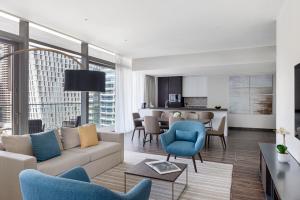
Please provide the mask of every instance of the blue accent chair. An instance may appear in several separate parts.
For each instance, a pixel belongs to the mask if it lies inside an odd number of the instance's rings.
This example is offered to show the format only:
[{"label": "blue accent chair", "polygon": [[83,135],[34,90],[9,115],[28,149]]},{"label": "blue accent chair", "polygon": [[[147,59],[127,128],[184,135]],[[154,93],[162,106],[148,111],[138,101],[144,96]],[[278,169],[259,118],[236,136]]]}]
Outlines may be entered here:
[{"label": "blue accent chair", "polygon": [[[176,160],[176,156],[187,157],[191,157],[193,161],[195,172],[197,172],[197,169],[195,160],[195,156],[197,153],[202,163],[203,161],[200,152],[203,148],[205,144],[206,133],[204,125],[201,122],[184,120],[185,121],[178,121],[173,123],[169,130],[161,135],[161,142],[164,149],[168,154],[167,159],[169,161],[170,155],[174,155]],[[180,134],[177,133],[180,132]]]},{"label": "blue accent chair", "polygon": [[144,179],[127,193],[126,194],[113,192],[110,190],[95,184],[90,183],[90,180],[84,169],[80,167],[77,167],[59,176],[52,176],[46,175],[36,170],[30,169],[23,170],[19,175],[20,181],[21,192],[24,200],[92,200],[148,200],[150,194],[152,182],[148,179]]}]

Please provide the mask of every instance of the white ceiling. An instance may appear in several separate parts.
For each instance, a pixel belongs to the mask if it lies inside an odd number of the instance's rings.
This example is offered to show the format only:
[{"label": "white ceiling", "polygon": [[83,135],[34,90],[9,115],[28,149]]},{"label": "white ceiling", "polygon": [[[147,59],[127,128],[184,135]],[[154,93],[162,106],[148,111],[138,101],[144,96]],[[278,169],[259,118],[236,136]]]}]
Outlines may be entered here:
[{"label": "white ceiling", "polygon": [[0,0],[0,10],[8,12],[83,40],[127,56],[135,58],[196,53],[200,52],[271,45],[275,45],[275,19],[283,0],[105,0],[50,0],[46,1],[36,0]]}]

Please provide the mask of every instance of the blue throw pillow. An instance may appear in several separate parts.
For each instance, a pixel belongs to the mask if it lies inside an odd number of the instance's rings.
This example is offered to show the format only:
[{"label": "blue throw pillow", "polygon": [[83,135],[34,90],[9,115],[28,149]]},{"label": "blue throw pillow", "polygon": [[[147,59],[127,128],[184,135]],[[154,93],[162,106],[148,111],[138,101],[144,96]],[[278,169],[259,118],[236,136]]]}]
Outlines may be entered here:
[{"label": "blue throw pillow", "polygon": [[61,154],[60,148],[57,140],[56,137],[54,130],[51,131],[33,134],[30,135],[31,137],[32,148],[33,154],[36,158],[38,162],[44,161],[52,158],[58,156],[62,155]]},{"label": "blue throw pillow", "polygon": [[197,139],[197,133],[199,132],[195,131],[188,131],[176,130],[176,140],[179,141],[184,141],[195,142]]}]

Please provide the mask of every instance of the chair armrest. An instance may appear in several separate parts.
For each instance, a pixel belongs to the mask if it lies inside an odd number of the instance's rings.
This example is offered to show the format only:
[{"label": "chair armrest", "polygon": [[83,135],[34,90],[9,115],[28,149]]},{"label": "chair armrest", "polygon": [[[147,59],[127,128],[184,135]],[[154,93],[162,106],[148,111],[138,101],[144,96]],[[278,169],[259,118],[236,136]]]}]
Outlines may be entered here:
[{"label": "chair armrest", "polygon": [[102,131],[101,129],[97,131],[98,137],[98,138],[100,141],[115,142],[120,144],[121,146],[121,160],[123,163],[124,157],[124,133],[115,132],[104,130]]},{"label": "chair armrest", "polygon": [[64,174],[59,175],[59,177],[70,179],[81,181],[88,182],[90,182],[90,180],[85,170],[81,167],[76,167],[72,169],[63,173]]},{"label": "chair armrest", "polygon": [[149,179],[144,179],[141,181],[136,185],[128,192],[124,195],[126,200],[147,200],[149,199],[152,183],[153,182]]},{"label": "chair armrest", "polygon": [[22,170],[27,169],[37,169],[37,162],[35,157],[31,156],[14,153],[4,151],[0,151],[0,186],[1,190],[0,195],[0,199],[21,199],[20,189],[19,184],[19,174]]},{"label": "chair armrest", "polygon": [[195,151],[199,152],[204,146],[205,142],[206,132],[205,130],[202,130],[202,132],[198,132],[198,136],[195,144]]},{"label": "chair armrest", "polygon": [[175,140],[175,137],[173,132],[170,128],[170,130],[160,135],[161,141],[162,144],[165,149],[166,149],[167,146]]}]

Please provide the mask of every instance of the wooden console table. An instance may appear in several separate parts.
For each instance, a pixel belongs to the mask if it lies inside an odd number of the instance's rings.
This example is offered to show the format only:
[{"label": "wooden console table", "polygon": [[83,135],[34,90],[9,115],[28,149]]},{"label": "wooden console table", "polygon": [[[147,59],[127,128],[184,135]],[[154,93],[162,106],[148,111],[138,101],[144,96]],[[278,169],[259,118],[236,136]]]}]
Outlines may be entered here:
[{"label": "wooden console table", "polygon": [[267,200],[300,200],[300,165],[291,155],[289,163],[282,163],[278,162],[277,157],[276,144],[259,143],[260,151],[260,170],[261,178],[266,197]]}]

